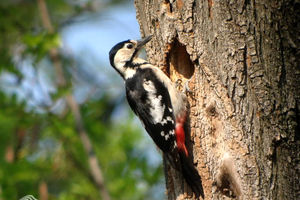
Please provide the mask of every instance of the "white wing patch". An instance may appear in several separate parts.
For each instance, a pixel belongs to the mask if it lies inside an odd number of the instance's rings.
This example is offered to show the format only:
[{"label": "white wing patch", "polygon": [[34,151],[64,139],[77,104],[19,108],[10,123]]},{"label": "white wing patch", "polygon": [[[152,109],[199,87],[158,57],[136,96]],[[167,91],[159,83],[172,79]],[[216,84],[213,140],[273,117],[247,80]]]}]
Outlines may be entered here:
[{"label": "white wing patch", "polygon": [[[171,137],[169,136],[172,135],[172,131],[171,131],[168,133],[166,135],[164,131],[160,131],[162,132],[160,133],[163,138],[164,136],[165,140],[167,140]],[[174,132],[174,131],[173,130],[173,132]]]},{"label": "white wing patch", "polygon": [[161,121],[160,124],[163,125],[167,124],[167,120],[165,119]]},{"label": "white wing patch", "polygon": [[143,86],[144,88],[148,93],[149,94],[147,102],[150,106],[150,113],[153,118],[153,122],[156,124],[161,122],[163,118],[165,107],[162,103],[162,96],[160,95],[157,96],[156,94],[157,92],[153,82],[149,80],[144,79]]},{"label": "white wing patch", "polygon": [[165,140],[168,140],[169,139],[169,135],[167,135],[169,134],[165,135]]},{"label": "white wing patch", "polygon": [[174,130],[173,130],[169,131],[170,136],[171,135],[174,135],[174,133],[175,135]]},{"label": "white wing patch", "polygon": [[174,119],[173,121],[172,117],[168,116],[159,123],[162,125],[164,125],[168,123],[169,120],[173,125],[174,123]]},{"label": "white wing patch", "polygon": [[166,120],[167,118],[167,121],[169,121],[173,124],[174,124],[174,120],[171,118],[173,117],[167,116]]}]

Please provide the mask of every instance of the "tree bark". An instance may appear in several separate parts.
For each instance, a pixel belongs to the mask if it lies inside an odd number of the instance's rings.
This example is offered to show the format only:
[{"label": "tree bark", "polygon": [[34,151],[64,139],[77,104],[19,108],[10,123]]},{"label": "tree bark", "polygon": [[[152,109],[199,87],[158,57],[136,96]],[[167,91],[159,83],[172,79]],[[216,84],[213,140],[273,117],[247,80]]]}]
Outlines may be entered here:
[{"label": "tree bark", "polygon": [[[187,93],[190,105],[190,117],[188,125],[189,135],[186,142],[194,159],[194,163],[201,175],[206,199],[295,199],[300,196],[300,165],[299,161],[300,147],[300,118],[299,107],[300,101],[299,35],[300,30],[299,23],[299,1],[285,0],[244,0],[236,2],[231,0],[218,1],[214,0],[136,0],[135,3],[139,25],[142,36],[153,35],[152,41],[148,44],[146,49],[149,61],[161,67],[171,78],[175,82],[181,83],[181,90],[187,80],[191,91]],[[194,199],[191,192],[179,173],[175,172],[165,161],[165,174],[168,199]]]}]

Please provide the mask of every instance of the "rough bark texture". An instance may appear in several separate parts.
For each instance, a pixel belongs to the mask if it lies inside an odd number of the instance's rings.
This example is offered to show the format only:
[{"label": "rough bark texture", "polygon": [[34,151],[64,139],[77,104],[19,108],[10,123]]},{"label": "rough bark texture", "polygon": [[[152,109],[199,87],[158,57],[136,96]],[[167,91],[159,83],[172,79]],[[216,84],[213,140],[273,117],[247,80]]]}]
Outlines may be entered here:
[{"label": "rough bark texture", "polygon": [[[230,0],[164,0],[136,0],[135,3],[142,36],[153,34],[153,39],[147,46],[147,54],[150,62],[159,65],[173,80],[183,85],[188,79],[191,92],[187,94],[190,102],[190,121],[188,125],[189,133],[187,144],[193,156],[195,165],[202,177],[205,195],[205,199],[270,199],[287,200],[299,198],[300,194],[300,165],[299,161],[300,147],[299,139],[300,121],[299,105],[300,89],[299,40],[299,9],[300,5],[299,1],[285,0],[242,0],[237,2]],[[165,164],[166,180],[168,199],[193,199],[191,191],[183,181],[181,176]]]}]

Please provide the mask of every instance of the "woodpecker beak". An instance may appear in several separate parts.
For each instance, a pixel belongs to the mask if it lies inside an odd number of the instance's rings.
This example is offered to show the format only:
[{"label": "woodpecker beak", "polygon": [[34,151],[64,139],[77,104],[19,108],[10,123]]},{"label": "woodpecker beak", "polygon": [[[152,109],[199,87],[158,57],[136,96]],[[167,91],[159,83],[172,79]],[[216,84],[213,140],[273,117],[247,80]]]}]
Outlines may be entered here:
[{"label": "woodpecker beak", "polygon": [[139,50],[140,49],[147,43],[151,40],[152,36],[153,35],[150,35],[142,39],[137,41],[137,49]]}]

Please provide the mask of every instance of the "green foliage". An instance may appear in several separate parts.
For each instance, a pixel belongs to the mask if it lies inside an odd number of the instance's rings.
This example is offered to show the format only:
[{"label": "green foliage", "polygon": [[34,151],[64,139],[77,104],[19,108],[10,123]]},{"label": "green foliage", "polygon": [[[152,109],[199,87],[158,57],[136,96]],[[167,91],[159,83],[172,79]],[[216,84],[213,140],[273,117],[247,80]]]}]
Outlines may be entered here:
[{"label": "green foliage", "polygon": [[26,46],[26,53],[32,54],[32,55],[36,56],[36,60],[38,61],[47,55],[51,49],[59,47],[59,46],[61,43],[61,41],[59,36],[57,33],[53,34],[49,34],[49,33],[44,32],[36,35],[28,34],[27,34],[23,36],[23,42]]},{"label": "green foliage", "polygon": [[[102,199],[89,171],[88,158],[76,129],[75,120],[70,110],[63,106],[56,112],[51,111],[52,106],[76,89],[75,80],[69,73],[66,77],[67,86],[63,88],[56,88],[50,95],[52,102],[51,106],[47,105],[40,106],[35,103],[29,108],[29,104],[32,100],[31,95],[20,98],[20,94],[24,91],[12,93],[7,86],[1,86],[0,97],[0,199],[6,200],[17,199],[29,194],[39,198],[41,183],[47,183],[49,199],[65,200],[74,199]],[[162,178],[162,167],[149,164],[147,155],[142,153],[149,150],[138,145],[142,143],[144,139],[132,114],[117,123],[112,117],[119,103],[102,92],[98,99],[87,99],[80,107],[83,122],[94,147],[96,156],[103,171],[105,182],[112,199],[152,199],[150,191]],[[42,27],[36,1],[31,0],[19,1],[10,1],[6,0],[0,2],[0,36],[1,40],[0,47],[0,77],[7,71],[20,78],[13,86],[20,91],[23,75],[16,66],[18,63],[12,61],[15,56],[21,56],[21,60],[34,59],[36,67],[43,61],[50,64],[54,72],[53,64],[48,56],[50,50],[59,46],[61,42],[59,33],[48,34]],[[64,21],[70,20],[71,16],[78,15],[86,8],[90,9],[92,1],[87,1],[87,6],[80,6],[72,1],[52,0],[46,2],[55,28],[59,28]],[[61,55],[60,59],[64,69],[69,69],[73,62],[67,62]],[[14,52],[21,46],[24,51],[20,52]],[[111,5],[122,1],[110,1]],[[33,69],[38,71],[38,67]]]},{"label": "green foliage", "polygon": [[[40,183],[44,181],[48,184],[48,188],[51,199],[99,199],[99,194],[95,185],[91,179],[88,168],[87,160],[87,156],[84,151],[82,144],[74,127],[74,118],[70,112],[61,117],[51,114],[39,114],[24,112],[24,107],[12,99],[8,98],[1,94],[2,98],[1,105],[5,105],[0,114],[0,125],[5,129],[1,129],[0,139],[1,143],[0,167],[0,182],[2,190],[2,197],[5,199],[17,199],[28,194],[38,197],[38,188]],[[142,138],[139,127],[137,128],[132,116],[125,122],[118,124],[110,122],[104,123],[98,120],[103,116],[104,110],[99,111],[97,110],[107,103],[103,98],[98,101],[88,103],[82,111],[82,114],[91,139],[95,147],[96,154],[103,171],[107,186],[113,199],[144,199],[146,192],[161,179],[161,166],[152,166],[148,164],[146,156],[140,154],[146,149],[136,149],[137,144],[141,142]],[[8,146],[13,146],[16,154],[14,160],[9,163],[6,158],[7,150]],[[18,133],[23,131],[24,138],[19,138]],[[23,141],[19,143],[18,139]]]},{"label": "green foliage", "polygon": [[6,0],[0,2],[0,36],[1,40],[0,45],[0,73],[3,69],[11,71],[15,73],[17,72],[15,69],[10,55],[12,46],[16,44],[15,42],[20,39],[20,38],[24,33],[28,33],[33,28],[34,22],[34,17],[36,13],[36,7],[31,3],[22,3],[22,5],[14,4],[10,3],[10,1]]}]

